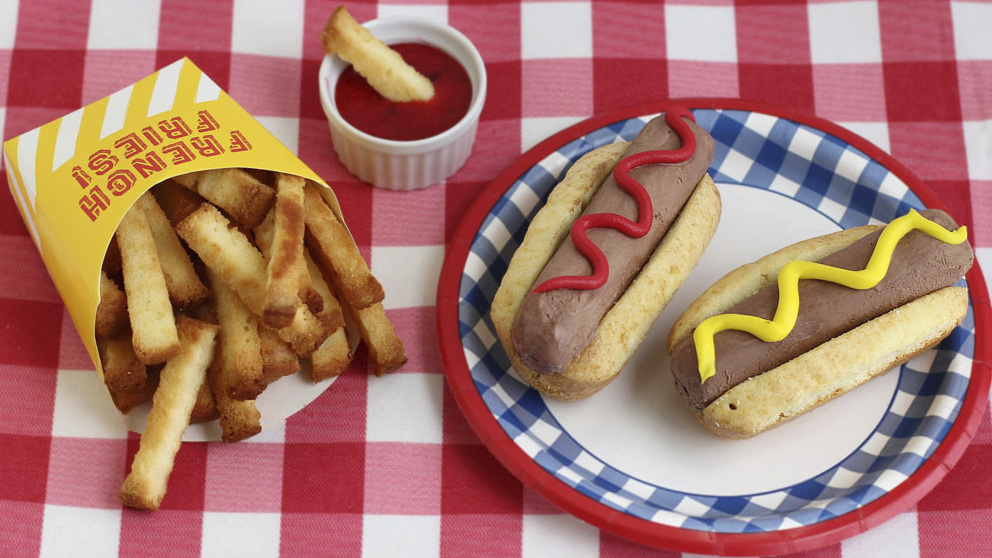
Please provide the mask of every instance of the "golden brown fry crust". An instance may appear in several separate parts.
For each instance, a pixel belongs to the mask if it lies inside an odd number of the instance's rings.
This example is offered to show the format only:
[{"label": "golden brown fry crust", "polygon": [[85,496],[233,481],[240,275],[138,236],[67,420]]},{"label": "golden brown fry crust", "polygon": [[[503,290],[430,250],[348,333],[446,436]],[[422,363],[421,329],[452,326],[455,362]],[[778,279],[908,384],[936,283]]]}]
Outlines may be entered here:
[{"label": "golden brown fry crust", "polygon": [[353,356],[344,327],[340,327],[335,331],[311,354],[311,374],[313,382],[318,382],[328,378],[335,377],[343,373],[351,362]]},{"label": "golden brown fry crust", "polygon": [[267,252],[267,290],[263,317],[266,324],[272,327],[285,327],[292,323],[297,307],[300,303],[299,292],[301,280],[304,276],[303,243],[304,234],[303,199],[304,178],[279,173],[276,177],[276,201],[273,213],[272,241]]},{"label": "golden brown fry crust", "polygon": [[145,429],[141,436],[140,447],[133,460],[131,470],[125,479],[119,494],[120,501],[124,506],[157,510],[166,492],[169,477],[186,428],[201,385],[205,379],[207,369],[213,356],[214,341],[219,327],[181,316],[176,320],[182,349],[180,353],[168,361],[161,372],[158,386],[153,397],[151,410],[148,415]]},{"label": "golden brown fry crust", "polygon": [[[200,257],[209,269],[241,299],[253,314],[260,317],[264,312],[266,290],[265,279],[266,273],[264,259],[259,251],[241,231],[233,227],[231,222],[214,206],[205,203],[176,226],[177,232]],[[280,337],[291,343],[300,356],[308,356],[329,334],[305,306],[299,305],[290,326],[278,330]]]},{"label": "golden brown fry crust", "polygon": [[178,176],[172,180],[194,191],[226,212],[237,222],[249,228],[257,225],[262,221],[274,202],[275,193],[272,188],[262,183],[250,174],[238,168],[229,168],[202,171]]},{"label": "golden brown fry crust", "polygon": [[192,262],[166,215],[151,193],[144,193],[137,202],[146,215],[152,233],[171,301],[178,307],[185,308],[196,304],[207,298],[210,293],[197,274]]},{"label": "golden brown fry crust", "polygon": [[313,185],[307,184],[305,191],[305,214],[307,241],[311,254],[330,278],[338,295],[350,301],[351,306],[359,311],[383,300],[384,293],[380,283],[373,277],[367,263],[361,255],[346,228]]},{"label": "golden brown fry crust", "polygon": [[147,378],[146,366],[137,358],[134,352],[129,331],[124,331],[112,337],[98,340],[98,346],[102,365],[105,384],[111,392],[140,393],[144,391]]},{"label": "golden brown fry crust", "polygon": [[128,325],[128,318],[125,293],[118,286],[108,275],[105,271],[101,271],[100,292],[100,301],[96,311],[95,328],[95,333],[98,338],[110,337],[123,330]]},{"label": "golden brown fry crust", "polygon": [[231,290],[211,272],[209,276],[214,295],[215,306],[220,330],[218,338],[219,344],[219,365],[215,385],[217,389],[221,389],[227,397],[240,400],[254,400],[267,386],[263,373],[263,362],[257,320],[235,293]]},{"label": "golden brown fry crust", "polygon": [[375,375],[380,376],[398,369],[408,361],[400,338],[396,335],[393,325],[386,315],[381,302],[367,308],[355,311],[354,314],[360,330],[362,340],[366,343]]},{"label": "golden brown fry crust", "polygon": [[290,344],[280,338],[277,332],[266,326],[260,324],[259,333],[263,362],[263,373],[267,381],[270,382],[281,377],[294,373],[300,369],[299,357],[295,352]]},{"label": "golden brown fry crust", "polygon": [[163,362],[179,353],[180,348],[176,325],[166,283],[149,224],[144,212],[140,206],[134,205],[123,217],[116,234],[121,254],[123,276],[135,353],[144,364],[155,364]]}]

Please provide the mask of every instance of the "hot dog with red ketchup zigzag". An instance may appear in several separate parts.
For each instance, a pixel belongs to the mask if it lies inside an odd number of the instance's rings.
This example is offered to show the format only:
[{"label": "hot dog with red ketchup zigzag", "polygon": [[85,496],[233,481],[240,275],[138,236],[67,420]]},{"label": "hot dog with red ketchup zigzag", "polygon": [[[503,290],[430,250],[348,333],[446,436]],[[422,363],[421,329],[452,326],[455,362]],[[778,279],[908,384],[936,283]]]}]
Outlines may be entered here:
[{"label": "hot dog with red ketchup zigzag", "polygon": [[632,142],[603,146],[584,155],[569,170],[529,226],[525,239],[514,255],[492,304],[491,318],[517,375],[546,395],[563,400],[583,399],[603,388],[616,376],[698,260],[715,231],[721,210],[719,194],[706,171],[713,160],[714,144],[709,134],[696,124],[690,110],[674,105],[663,114],[650,120]]}]

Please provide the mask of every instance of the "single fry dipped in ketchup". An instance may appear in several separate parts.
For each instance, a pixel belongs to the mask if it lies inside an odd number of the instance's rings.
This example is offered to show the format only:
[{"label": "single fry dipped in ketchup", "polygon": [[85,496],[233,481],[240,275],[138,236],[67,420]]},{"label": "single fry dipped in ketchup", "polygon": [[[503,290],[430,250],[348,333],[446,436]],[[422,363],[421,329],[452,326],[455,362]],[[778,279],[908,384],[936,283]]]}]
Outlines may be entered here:
[{"label": "single fry dipped in ketchup", "polygon": [[349,63],[361,74],[378,93],[390,100],[396,102],[422,101],[431,99],[434,95],[434,87],[430,80],[407,63],[400,54],[381,41],[353,18],[343,6],[338,6],[334,11],[326,23],[321,37],[325,52],[329,54],[336,54]]}]

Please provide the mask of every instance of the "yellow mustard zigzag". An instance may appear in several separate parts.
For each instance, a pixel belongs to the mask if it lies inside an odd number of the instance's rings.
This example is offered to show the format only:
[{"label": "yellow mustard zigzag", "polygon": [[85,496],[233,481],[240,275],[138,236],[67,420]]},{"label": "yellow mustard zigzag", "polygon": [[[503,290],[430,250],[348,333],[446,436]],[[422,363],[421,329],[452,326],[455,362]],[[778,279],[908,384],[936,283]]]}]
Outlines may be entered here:
[{"label": "yellow mustard zigzag", "polygon": [[778,275],[779,301],[773,320],[740,314],[721,314],[708,318],[698,325],[693,334],[701,381],[715,375],[715,358],[714,335],[721,331],[734,329],[747,332],[766,342],[777,342],[785,338],[794,328],[798,316],[799,304],[798,283],[800,279],[814,279],[828,281],[857,289],[870,289],[879,283],[887,273],[893,253],[900,239],[913,230],[919,230],[947,244],[959,244],[967,239],[967,229],[963,226],[952,232],[925,218],[916,211],[912,210],[907,214],[894,220],[885,227],[881,234],[867,266],[861,271],[847,270],[809,261],[792,261],[783,266]]}]

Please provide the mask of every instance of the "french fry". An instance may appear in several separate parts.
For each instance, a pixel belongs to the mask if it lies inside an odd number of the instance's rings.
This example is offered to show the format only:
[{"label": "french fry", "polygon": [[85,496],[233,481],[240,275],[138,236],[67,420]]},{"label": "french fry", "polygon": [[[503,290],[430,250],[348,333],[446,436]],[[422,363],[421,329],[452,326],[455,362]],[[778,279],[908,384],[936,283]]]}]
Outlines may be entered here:
[{"label": "french fry", "polygon": [[189,423],[190,416],[201,384],[205,381],[206,370],[212,359],[218,327],[186,317],[180,316],[177,321],[182,350],[178,355],[168,361],[161,372],[158,386],[152,400],[152,407],[148,415],[145,429],[141,436],[139,449],[134,458],[129,472],[119,493],[120,502],[126,506],[153,510],[158,509],[166,492],[168,482],[181,441],[182,436]]},{"label": "french fry", "polygon": [[240,441],[261,432],[260,415],[254,400],[239,400],[228,397],[221,392],[215,392],[219,421],[222,433],[222,441],[230,443]]},{"label": "french fry", "polygon": [[166,283],[149,224],[144,212],[140,206],[136,205],[130,208],[121,221],[116,234],[122,259],[122,269],[135,353],[143,364],[155,364],[163,362],[179,353],[180,345],[175,321]]},{"label": "french fry", "polygon": [[308,250],[304,250],[304,256],[307,274],[315,291],[321,299],[321,310],[315,313],[315,317],[321,322],[326,330],[332,332],[345,325],[343,310],[340,303],[325,279],[321,270],[310,255]]},{"label": "french fry", "polygon": [[121,270],[121,258],[116,238],[112,237],[105,254],[102,264],[102,270],[110,276],[118,276]]},{"label": "french fry", "polygon": [[[255,243],[267,261],[271,262],[270,250],[274,239],[275,219],[275,210],[271,210],[260,224],[252,229],[255,239]],[[323,300],[312,284],[310,275],[302,266],[298,271],[299,275],[298,279],[299,285],[298,294],[301,301],[315,314],[321,312],[323,308]],[[304,246],[303,251],[306,251]]]},{"label": "french fry", "polygon": [[338,54],[343,59],[351,63],[355,70],[364,77],[375,90],[385,97],[395,102],[420,101],[431,99],[435,93],[432,82],[403,60],[402,56],[373,35],[353,18],[343,6],[338,6],[334,11],[326,23],[321,37],[326,54]]},{"label": "french fry", "polygon": [[104,338],[112,336],[124,329],[128,323],[127,307],[125,294],[105,271],[101,271],[100,290],[100,301],[97,308],[95,322],[95,333],[98,338]]},{"label": "french fry", "polygon": [[160,183],[150,190],[173,226],[194,211],[205,201],[203,197],[188,188],[184,187],[174,180],[170,179]]},{"label": "french fry", "polygon": [[344,327],[340,327],[324,341],[311,355],[311,379],[316,383],[328,378],[335,377],[341,374],[351,362],[353,356]]},{"label": "french fry", "polygon": [[329,276],[339,296],[348,300],[351,306],[357,310],[364,309],[383,300],[384,293],[380,283],[373,277],[367,263],[361,255],[346,228],[325,201],[314,185],[308,183],[305,189],[305,216],[307,237],[307,244],[314,259]]},{"label": "french fry", "polygon": [[213,385],[216,398],[220,389],[228,397],[240,400],[254,400],[267,386],[263,373],[263,362],[257,321],[255,317],[236,294],[227,287],[212,271],[207,274],[213,291],[217,316],[220,328],[217,378]]},{"label": "french fry", "polygon": [[182,309],[197,304],[209,296],[210,292],[200,279],[186,250],[181,243],[167,216],[151,193],[147,192],[139,198],[137,203],[143,210],[148,221],[162,268],[171,302]]},{"label": "french fry", "polygon": [[114,390],[108,386],[108,391],[115,406],[121,413],[126,415],[136,407],[150,401],[157,387],[159,378],[159,367],[155,366],[146,368],[146,380],[143,389],[138,392],[125,392]]},{"label": "french fry", "polygon": [[266,326],[260,325],[258,331],[260,339],[263,364],[263,374],[269,383],[279,378],[292,374],[300,369],[299,357],[288,342],[281,339],[277,332]]},{"label": "french fry", "polygon": [[135,355],[131,340],[131,335],[129,331],[124,331],[112,337],[98,340],[98,345],[103,371],[104,381],[111,392],[140,393],[144,391],[147,378],[146,366]]},{"label": "french fry", "polygon": [[[219,418],[219,414],[214,395],[210,387],[209,382],[202,383],[197,395],[190,417],[190,424],[196,423],[207,422]],[[215,354],[217,349],[215,348]]]},{"label": "french fry", "polygon": [[300,301],[299,290],[305,264],[303,260],[303,240],[305,227],[303,216],[304,178],[280,173],[276,177],[276,200],[273,212],[273,230],[272,239],[267,255],[267,287],[265,305],[263,316],[265,323],[271,327],[285,327],[291,324]]},{"label": "french fry", "polygon": [[221,439],[225,442],[235,442],[251,436],[261,431],[260,414],[253,400],[241,400],[230,397],[224,370],[223,340],[218,338],[213,360],[207,370],[205,385],[215,405],[215,410],[221,430]]},{"label": "french fry", "polygon": [[351,310],[358,324],[362,340],[366,343],[375,375],[380,376],[398,369],[408,361],[401,341],[395,332],[393,325],[388,318],[381,303],[378,303],[367,308],[359,310]]},{"label": "french fry", "polygon": [[174,178],[176,182],[196,192],[204,198],[224,210],[237,222],[249,228],[256,226],[260,223],[274,203],[275,193],[272,188],[260,182],[250,174],[241,169],[227,168],[210,170],[185,174]]},{"label": "french fry", "polygon": [[[230,221],[213,205],[206,203],[175,226],[177,232],[200,257],[209,269],[217,275],[245,304],[254,315],[259,316],[264,314],[266,287],[265,283],[266,269],[263,257],[242,232],[230,226]],[[281,338],[291,343],[295,351],[302,356],[308,356],[329,335],[305,305],[299,305],[290,326],[277,330]]]}]

